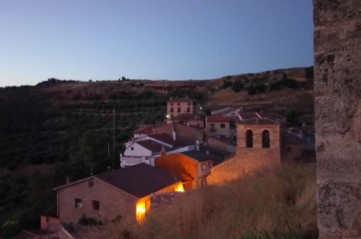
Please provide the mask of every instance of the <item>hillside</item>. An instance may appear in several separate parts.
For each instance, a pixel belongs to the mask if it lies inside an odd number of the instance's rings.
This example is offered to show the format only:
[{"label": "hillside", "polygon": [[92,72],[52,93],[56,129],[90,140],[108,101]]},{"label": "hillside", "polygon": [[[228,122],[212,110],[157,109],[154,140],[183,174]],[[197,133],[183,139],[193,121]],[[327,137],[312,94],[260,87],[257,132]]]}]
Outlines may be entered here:
[{"label": "hillside", "polygon": [[[67,175],[72,180],[117,167],[119,163],[119,154],[123,149],[123,144],[130,138],[135,127],[140,124],[150,124],[165,120],[166,102],[170,97],[189,97],[199,101],[204,107],[204,115],[212,109],[227,105],[243,106],[245,110],[253,110],[276,111],[283,114],[290,109],[296,109],[308,122],[313,123],[313,91],[312,68],[294,68],[251,74],[237,75],[208,80],[160,81],[119,79],[112,81],[84,82],[59,80],[52,78],[35,86],[12,87],[0,88],[0,109],[2,113],[0,120],[0,199],[0,228],[9,235],[24,227],[36,226],[38,222],[37,218],[40,213],[55,213],[55,196],[51,189],[57,185],[63,184]],[[10,221],[15,223],[5,224]]]}]

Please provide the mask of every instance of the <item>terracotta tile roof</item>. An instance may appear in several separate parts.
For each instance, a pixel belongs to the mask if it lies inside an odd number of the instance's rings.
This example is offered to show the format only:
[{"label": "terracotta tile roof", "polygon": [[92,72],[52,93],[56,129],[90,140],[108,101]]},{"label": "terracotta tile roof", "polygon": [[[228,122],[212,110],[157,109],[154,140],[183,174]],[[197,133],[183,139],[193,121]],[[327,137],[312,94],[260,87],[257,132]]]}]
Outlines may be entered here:
[{"label": "terracotta tile roof", "polygon": [[197,120],[201,120],[204,118],[201,115],[197,114],[180,114],[182,115],[178,115],[174,117],[174,120],[179,121],[184,121]]},{"label": "terracotta tile roof", "polygon": [[130,194],[140,198],[160,190],[177,182],[180,180],[171,173],[162,169],[145,164],[139,164],[137,165],[103,173],[95,176],[96,177]]},{"label": "terracotta tile roof", "polygon": [[229,118],[222,115],[209,115],[211,116],[207,116],[207,122],[229,122],[230,120]]},{"label": "terracotta tile roof", "polygon": [[153,133],[153,130],[154,126],[146,126],[148,127],[143,127],[139,128],[134,131],[134,134],[148,134],[146,135],[151,134]]},{"label": "terracotta tile roof", "polygon": [[135,142],[147,149],[153,152],[161,152],[162,148],[164,147],[166,151],[170,149],[169,147],[163,146],[163,145],[152,140],[143,140]]}]

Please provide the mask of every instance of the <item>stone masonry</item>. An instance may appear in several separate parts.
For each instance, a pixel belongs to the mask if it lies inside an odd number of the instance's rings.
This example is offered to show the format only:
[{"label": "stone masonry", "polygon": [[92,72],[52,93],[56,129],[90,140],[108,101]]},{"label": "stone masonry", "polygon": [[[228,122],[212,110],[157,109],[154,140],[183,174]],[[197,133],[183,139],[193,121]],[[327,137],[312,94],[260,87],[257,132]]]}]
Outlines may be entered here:
[{"label": "stone masonry", "polygon": [[[235,157],[231,158],[212,168],[211,173],[207,180],[209,184],[221,184],[253,172],[262,168],[281,164],[280,124],[271,122],[250,122],[237,125],[237,151]],[[246,147],[246,131],[250,129],[253,133],[253,147]],[[262,134],[266,129],[269,133],[269,147],[265,148],[262,147]]]},{"label": "stone masonry", "polygon": [[314,31],[315,89],[315,114],[317,158],[317,189],[318,211],[318,224],[320,239],[328,239],[361,238],[361,61],[361,0],[314,0]]}]

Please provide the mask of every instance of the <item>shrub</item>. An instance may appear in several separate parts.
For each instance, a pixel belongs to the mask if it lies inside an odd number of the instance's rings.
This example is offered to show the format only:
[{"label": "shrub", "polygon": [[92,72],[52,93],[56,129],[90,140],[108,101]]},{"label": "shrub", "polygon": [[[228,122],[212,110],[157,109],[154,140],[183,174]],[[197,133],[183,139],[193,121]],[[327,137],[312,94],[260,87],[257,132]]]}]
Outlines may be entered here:
[{"label": "shrub", "polygon": [[242,85],[241,81],[237,80],[233,82],[232,89],[234,92],[240,92],[243,88],[243,83]]}]

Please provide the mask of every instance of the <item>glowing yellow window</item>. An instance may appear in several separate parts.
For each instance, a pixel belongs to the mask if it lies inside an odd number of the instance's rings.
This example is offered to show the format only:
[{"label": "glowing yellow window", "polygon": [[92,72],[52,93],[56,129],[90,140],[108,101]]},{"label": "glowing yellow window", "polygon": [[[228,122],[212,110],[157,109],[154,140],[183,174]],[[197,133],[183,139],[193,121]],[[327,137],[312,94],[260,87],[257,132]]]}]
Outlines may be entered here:
[{"label": "glowing yellow window", "polygon": [[136,220],[140,223],[144,220],[146,211],[146,205],[144,201],[142,202],[137,202],[136,209]]},{"label": "glowing yellow window", "polygon": [[185,190],[182,183],[180,183],[176,186],[175,191],[178,192],[184,192]]}]

